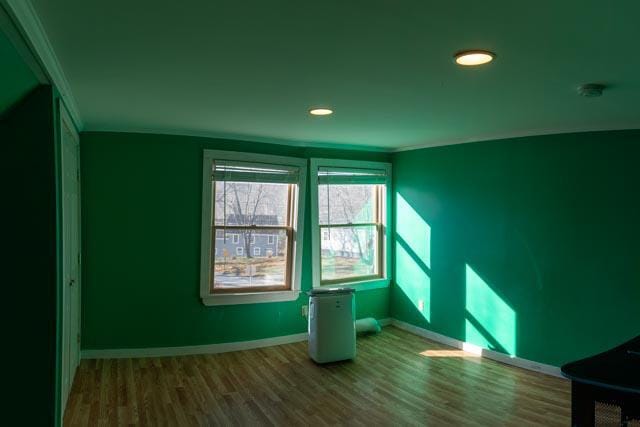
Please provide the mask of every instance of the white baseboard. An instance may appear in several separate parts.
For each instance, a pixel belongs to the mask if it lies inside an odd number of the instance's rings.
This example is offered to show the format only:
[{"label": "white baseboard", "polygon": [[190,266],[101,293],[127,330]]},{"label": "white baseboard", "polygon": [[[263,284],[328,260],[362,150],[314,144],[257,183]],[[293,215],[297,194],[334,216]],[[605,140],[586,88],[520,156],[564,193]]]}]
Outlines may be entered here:
[{"label": "white baseboard", "polygon": [[383,327],[386,326],[391,325],[393,320],[392,318],[385,318],[381,319],[378,319],[379,324]]},{"label": "white baseboard", "polygon": [[[235,351],[247,350],[292,343],[306,341],[308,337],[308,333],[301,333],[290,335],[254,340],[215,344],[173,347],[135,348],[107,349],[90,349],[82,350],[81,355],[81,359],[133,358],[180,356],[188,355],[221,353]],[[379,319],[380,326],[386,326],[392,323],[392,318]]]},{"label": "white baseboard", "polygon": [[513,357],[502,353],[487,349],[434,332],[396,319],[391,318],[391,325],[419,336],[456,348],[476,353],[482,356],[502,363],[545,374],[563,378],[559,367],[554,366],[541,363],[517,357]]},{"label": "white baseboard", "polygon": [[[139,348],[104,349],[92,349],[82,350],[81,355],[82,359],[102,359],[125,358],[160,357],[221,353],[235,351],[247,350],[305,341],[309,338],[307,332],[290,335],[247,341],[202,345],[171,347]],[[456,348],[474,352],[490,359],[507,364],[534,371],[562,378],[559,367],[548,365],[517,357],[513,357],[492,350],[486,349],[421,328],[393,318],[378,319],[381,326],[392,325],[419,336]]]},{"label": "white baseboard", "polygon": [[81,355],[82,359],[132,358],[177,356],[218,353],[253,349],[292,343],[303,341],[307,341],[308,333],[300,333],[291,335],[254,340],[215,344],[174,347],[136,348],[108,349],[94,349],[82,350]]}]

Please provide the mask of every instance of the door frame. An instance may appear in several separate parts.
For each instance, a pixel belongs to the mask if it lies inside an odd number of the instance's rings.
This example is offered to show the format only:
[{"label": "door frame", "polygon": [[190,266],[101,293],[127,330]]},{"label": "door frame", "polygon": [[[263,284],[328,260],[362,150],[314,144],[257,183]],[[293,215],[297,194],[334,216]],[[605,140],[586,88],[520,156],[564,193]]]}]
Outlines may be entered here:
[{"label": "door frame", "polygon": [[[61,248],[62,287],[61,304],[61,338],[62,344],[60,354],[61,359],[59,391],[61,396],[60,425],[62,425],[68,399],[73,383],[76,370],[71,373],[66,370],[66,359],[71,357],[65,339],[70,333],[70,323],[66,323],[65,317],[67,314],[65,304],[65,295],[68,291],[66,263],[64,258],[67,244],[65,228],[65,196],[64,173],[66,162],[64,142],[66,127],[77,145],[76,161],[77,165],[77,205],[77,227],[78,251],[76,287],[78,294],[78,323],[77,327],[78,335],[81,335],[82,315],[82,306],[81,302],[82,294],[82,253],[81,248],[82,244],[81,192],[80,167],[80,138],[76,127],[63,101],[58,99],[59,123],[60,151],[61,170],[59,175],[61,189],[60,206],[61,218],[60,216],[61,231],[60,235],[62,243]],[[77,361],[80,362],[80,343],[78,343]],[[68,389],[65,385],[65,376],[71,376],[68,380]]]}]

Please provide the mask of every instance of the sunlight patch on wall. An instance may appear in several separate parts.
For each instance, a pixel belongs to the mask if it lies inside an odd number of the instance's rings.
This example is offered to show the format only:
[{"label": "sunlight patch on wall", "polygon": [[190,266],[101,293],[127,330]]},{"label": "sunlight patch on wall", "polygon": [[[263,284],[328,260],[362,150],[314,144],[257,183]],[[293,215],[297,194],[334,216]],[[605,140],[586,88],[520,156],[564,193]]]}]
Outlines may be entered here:
[{"label": "sunlight patch on wall", "polygon": [[420,266],[400,243],[396,242],[395,250],[396,258],[396,283],[402,291],[426,320],[430,322],[430,316],[431,310],[430,303],[431,299],[430,290],[430,279],[426,271]]},{"label": "sunlight patch on wall", "polygon": [[516,313],[509,305],[494,292],[491,288],[470,266],[466,264],[466,309],[490,336],[486,336],[467,319],[465,328],[466,334],[465,341],[494,350],[496,346],[492,344],[492,339],[510,355],[516,356]]},{"label": "sunlight patch on wall", "polygon": [[431,228],[400,194],[396,193],[396,233],[402,238],[417,257],[429,268],[431,268],[430,255],[431,233]]}]

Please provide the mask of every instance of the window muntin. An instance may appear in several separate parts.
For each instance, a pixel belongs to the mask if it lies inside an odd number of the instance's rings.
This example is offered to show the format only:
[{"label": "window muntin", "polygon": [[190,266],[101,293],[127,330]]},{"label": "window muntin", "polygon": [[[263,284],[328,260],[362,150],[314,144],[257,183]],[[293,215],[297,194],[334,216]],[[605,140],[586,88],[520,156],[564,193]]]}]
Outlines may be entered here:
[{"label": "window muntin", "polygon": [[[291,289],[292,250],[291,246],[293,231],[293,202],[297,185],[282,183],[232,181],[219,179],[212,184],[214,205],[212,223],[212,228],[217,236],[221,230],[226,238],[211,240],[214,246],[221,249],[213,259],[210,289],[212,293],[230,293],[283,290]],[[264,247],[266,243],[272,244],[269,248]]]}]

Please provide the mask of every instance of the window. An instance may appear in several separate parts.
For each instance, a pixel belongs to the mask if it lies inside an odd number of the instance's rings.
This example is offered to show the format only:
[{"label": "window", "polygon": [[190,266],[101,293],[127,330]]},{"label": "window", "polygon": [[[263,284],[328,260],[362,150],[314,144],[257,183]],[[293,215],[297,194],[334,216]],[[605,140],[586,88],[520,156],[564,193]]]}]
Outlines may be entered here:
[{"label": "window", "polygon": [[268,235],[267,244],[272,245],[274,244],[274,237],[276,237],[272,235]]},{"label": "window", "polygon": [[[302,159],[274,156],[205,150],[203,176],[203,221],[201,287],[201,296],[205,304],[210,305],[296,300],[300,289],[301,251],[296,249],[301,247],[303,204],[299,204],[299,200],[304,200],[304,183],[306,175],[306,161]],[[262,250],[255,242],[264,244],[263,235],[267,235],[273,246],[269,257],[261,257]]]},{"label": "window", "polygon": [[387,226],[390,218],[390,207],[387,202],[390,198],[390,190],[391,165],[386,163],[322,159],[312,159],[311,164],[312,181],[313,275],[313,287],[325,285],[355,284],[364,288],[388,286],[389,278],[387,267],[390,263],[390,231]]}]

